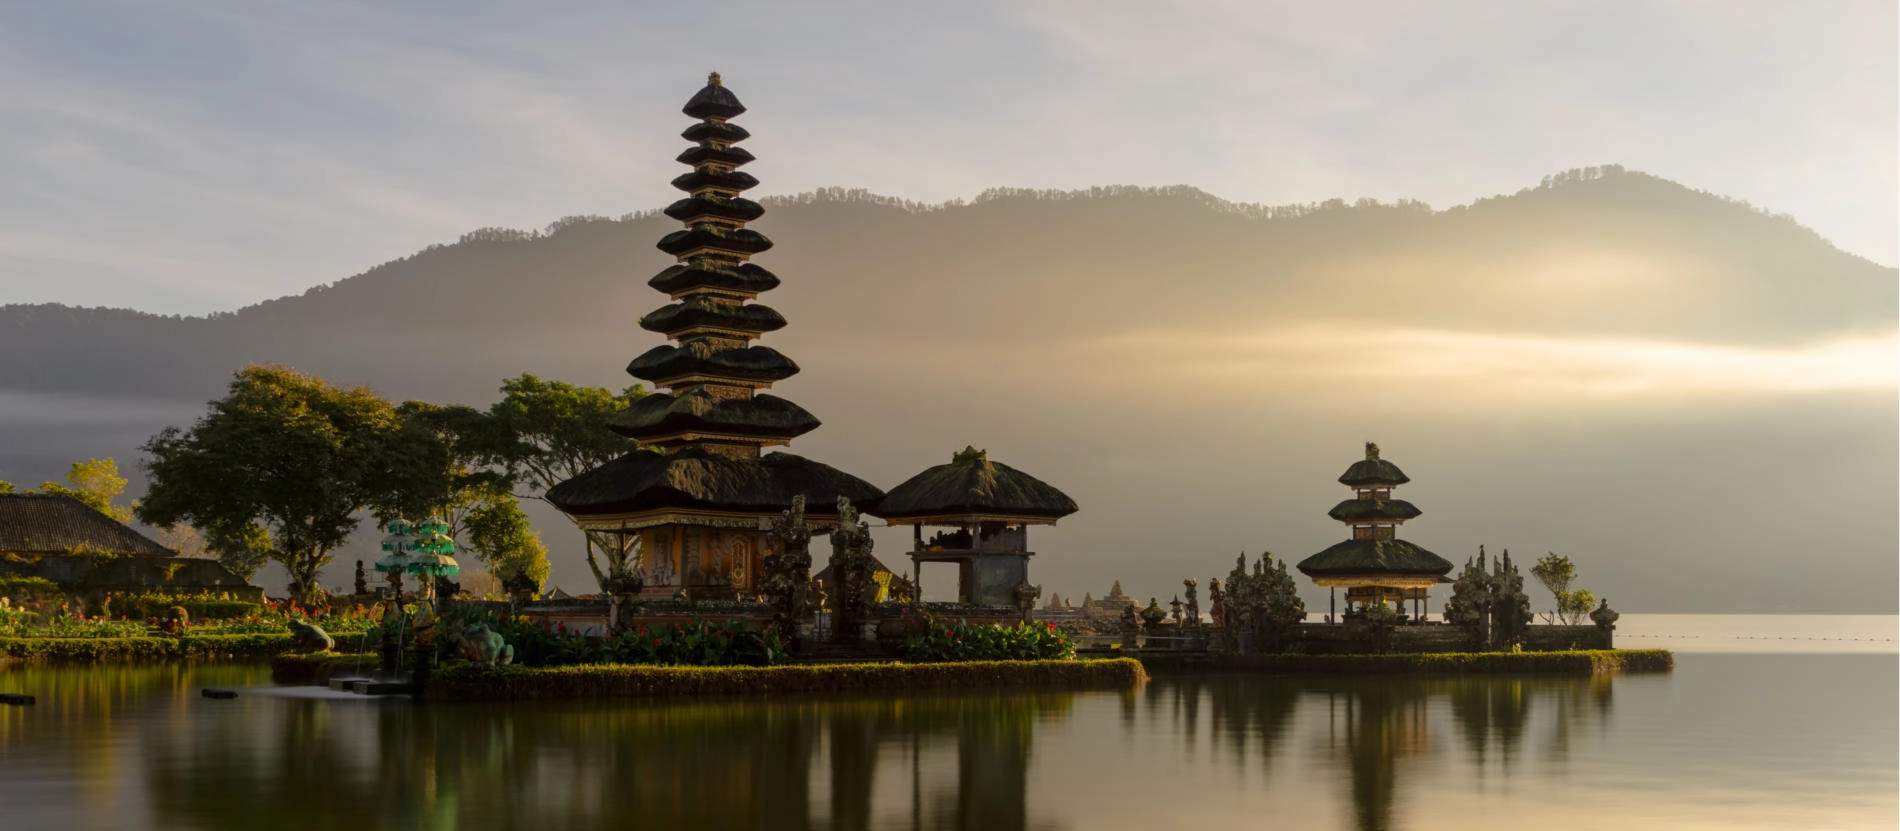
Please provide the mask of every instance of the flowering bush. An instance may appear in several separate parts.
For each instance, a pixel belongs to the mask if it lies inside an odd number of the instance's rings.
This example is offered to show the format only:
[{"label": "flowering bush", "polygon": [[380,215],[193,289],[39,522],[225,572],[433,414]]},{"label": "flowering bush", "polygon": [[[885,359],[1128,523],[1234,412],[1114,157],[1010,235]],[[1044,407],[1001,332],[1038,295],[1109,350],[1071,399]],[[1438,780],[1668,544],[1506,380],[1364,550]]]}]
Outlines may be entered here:
[{"label": "flowering bush", "polygon": [[8,599],[0,597],[0,637],[16,637],[25,634],[28,630],[28,621],[29,613],[23,609],[14,607]]},{"label": "flowering bush", "polygon": [[72,638],[129,637],[146,635],[146,624],[142,621],[115,620],[104,617],[91,618],[71,613],[70,604],[62,604],[60,613],[51,618],[43,627],[19,634],[41,637]]},{"label": "flowering bush", "polygon": [[1065,632],[1052,623],[1024,624],[1006,627],[995,624],[971,624],[960,621],[949,627],[935,620],[927,620],[923,632],[906,639],[903,650],[906,661],[918,662],[1020,660],[1066,660],[1075,658],[1075,645]]}]

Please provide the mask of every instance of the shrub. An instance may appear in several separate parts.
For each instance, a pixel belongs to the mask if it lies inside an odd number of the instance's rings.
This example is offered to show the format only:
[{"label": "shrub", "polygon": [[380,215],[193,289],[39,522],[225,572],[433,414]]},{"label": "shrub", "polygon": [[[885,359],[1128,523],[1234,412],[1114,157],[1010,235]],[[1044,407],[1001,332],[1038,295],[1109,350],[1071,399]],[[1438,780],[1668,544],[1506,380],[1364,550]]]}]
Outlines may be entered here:
[{"label": "shrub", "polygon": [[618,665],[485,669],[469,666],[449,668],[433,676],[426,693],[430,698],[458,700],[513,700],[853,691],[858,690],[989,690],[1013,688],[1132,688],[1148,678],[1140,664],[1130,658],[1089,661],[1038,661],[794,665],[767,667],[673,667]]},{"label": "shrub", "polygon": [[0,594],[35,595],[58,595],[62,590],[57,583],[42,577],[23,575],[0,575]]},{"label": "shrub", "polygon": [[522,618],[502,619],[479,611],[438,625],[439,656],[446,658],[456,656],[456,643],[446,634],[479,623],[500,634],[514,649],[514,664],[532,667],[552,667],[591,664],[646,664],[712,666],[771,666],[782,662],[788,655],[788,647],[776,630],[755,631],[739,622],[689,621],[681,624],[641,627],[607,638],[592,638],[558,627],[551,630]]},{"label": "shrub", "polygon": [[926,620],[923,632],[906,639],[903,649],[905,660],[916,662],[1035,660],[1066,660],[1075,658],[1074,642],[1053,623],[1023,624],[1007,627],[994,624],[970,624],[961,621],[948,627],[935,620]]},{"label": "shrub", "polygon": [[113,612],[132,618],[141,619],[171,615],[174,608],[181,608],[195,621],[240,619],[259,615],[262,608],[260,604],[236,599],[227,594],[219,595],[185,595],[155,592],[108,595]]}]

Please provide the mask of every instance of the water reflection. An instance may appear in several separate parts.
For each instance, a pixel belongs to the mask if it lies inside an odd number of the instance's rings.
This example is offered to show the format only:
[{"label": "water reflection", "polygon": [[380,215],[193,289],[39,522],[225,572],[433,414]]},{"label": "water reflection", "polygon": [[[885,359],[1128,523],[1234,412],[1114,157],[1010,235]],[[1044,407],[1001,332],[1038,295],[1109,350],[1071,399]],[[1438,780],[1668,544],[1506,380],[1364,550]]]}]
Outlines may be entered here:
[{"label": "water reflection", "polygon": [[[1069,716],[1074,695],[984,695],[923,699],[733,700],[697,703],[611,702],[491,706],[276,697],[254,690],[229,703],[197,698],[197,687],[240,679],[197,675],[177,668],[40,668],[1,674],[6,686],[36,688],[47,708],[0,718],[0,756],[28,747],[48,756],[27,763],[82,772],[92,762],[71,758],[91,745],[116,745],[119,756],[146,760],[137,766],[154,826],[224,829],[548,827],[576,829],[642,827],[817,829],[1022,829],[1031,827],[1027,786],[1036,729]],[[128,707],[137,711],[130,726],[113,717]]]},{"label": "water reflection", "polygon": [[1165,677],[1128,692],[659,702],[603,701],[502,706],[292,698],[253,688],[231,702],[203,699],[199,687],[263,685],[262,670],[228,665],[0,668],[0,690],[36,693],[35,707],[0,707],[0,798],[10,827],[202,828],[206,829],[559,828],[1011,829],[1169,827],[1433,828],[1522,827],[1551,816],[1592,810],[1626,827],[1806,827],[1883,824],[1894,815],[1893,665],[1852,656],[1816,656],[1810,660],[1710,658],[1670,676],[1502,679]]},{"label": "water reflection", "polygon": [[[1291,755],[1320,759],[1339,770],[1347,792],[1341,795],[1352,808],[1353,828],[1388,829],[1406,825],[1394,820],[1402,772],[1433,764],[1435,731],[1449,732],[1465,756],[1459,768],[1480,777],[1492,771],[1508,778],[1522,752],[1533,709],[1552,710],[1545,750],[1548,761],[1563,761],[1571,751],[1573,733],[1593,723],[1604,724],[1611,710],[1612,677],[1504,679],[1490,678],[1276,678],[1215,676],[1161,680],[1144,690],[1152,720],[1165,711],[1172,732],[1190,744],[1200,733],[1204,707],[1213,742],[1236,768],[1258,763],[1270,772],[1276,760]],[[1282,747],[1297,725],[1323,726],[1317,746],[1292,755]],[[1434,713],[1448,711],[1452,725],[1434,727]]]}]

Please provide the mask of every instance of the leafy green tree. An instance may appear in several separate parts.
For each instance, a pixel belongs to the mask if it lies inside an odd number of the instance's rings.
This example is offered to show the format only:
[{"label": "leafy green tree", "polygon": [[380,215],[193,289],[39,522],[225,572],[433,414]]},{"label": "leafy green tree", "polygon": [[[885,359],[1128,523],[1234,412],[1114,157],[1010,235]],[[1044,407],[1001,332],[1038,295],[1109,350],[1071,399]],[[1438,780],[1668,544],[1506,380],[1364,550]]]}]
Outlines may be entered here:
[{"label": "leafy green tree", "polygon": [[112,500],[123,493],[128,481],[120,475],[114,459],[109,457],[104,459],[93,459],[73,464],[67,475],[65,484],[50,481],[43,483],[36,492],[42,494],[71,496],[119,522],[131,522],[134,507],[113,504]]},{"label": "leafy green tree", "polygon": [[606,388],[577,386],[525,375],[505,380],[500,389],[504,397],[491,407],[493,456],[524,496],[537,499],[545,489],[640,448],[637,443],[606,428],[606,421],[648,394],[643,385],[632,385],[616,395]]},{"label": "leafy green tree", "polygon": [[1567,625],[1576,625],[1586,617],[1596,602],[1594,595],[1587,590],[1571,590],[1570,586],[1575,581],[1577,574],[1575,566],[1568,557],[1549,552],[1531,568],[1532,575],[1554,595],[1555,611],[1547,616],[1547,620],[1560,621]]},{"label": "leafy green tree", "polygon": [[408,400],[395,409],[401,428],[396,446],[402,448],[402,457],[389,460],[395,489],[386,502],[375,507],[380,520],[386,521],[398,517],[417,519],[429,516],[441,517],[449,526],[451,535],[459,538],[464,519],[471,509],[508,494],[509,479],[500,469],[499,435],[492,416],[465,405],[440,405]]},{"label": "leafy green tree", "polygon": [[519,575],[525,575],[534,581],[537,589],[544,584],[550,572],[545,546],[531,526],[528,518],[512,495],[504,493],[468,512],[466,524],[468,546],[496,579],[506,581]]},{"label": "leafy green tree", "polygon": [[247,577],[266,560],[280,563],[291,576],[293,591],[304,600],[320,597],[319,572],[358,524],[357,512],[388,503],[407,485],[427,477],[421,461],[440,460],[426,444],[404,430],[391,404],[365,387],[338,389],[319,378],[278,366],[254,365],[236,373],[228,393],[187,431],[169,427],[144,444],[151,486],[136,512],[142,521],[162,527],[185,521],[201,530],[226,564]]}]

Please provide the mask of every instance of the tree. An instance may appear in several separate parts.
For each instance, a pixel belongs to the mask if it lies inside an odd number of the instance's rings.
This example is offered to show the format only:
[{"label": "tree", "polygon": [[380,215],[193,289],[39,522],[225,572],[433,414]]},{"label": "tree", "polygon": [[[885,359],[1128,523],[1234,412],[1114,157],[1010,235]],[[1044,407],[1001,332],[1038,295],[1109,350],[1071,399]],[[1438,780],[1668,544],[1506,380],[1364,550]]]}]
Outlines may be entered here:
[{"label": "tree", "polygon": [[1568,557],[1548,552],[1531,569],[1533,576],[1553,594],[1555,601],[1555,610],[1546,616],[1547,620],[1560,621],[1566,625],[1576,625],[1585,618],[1595,603],[1595,597],[1587,590],[1571,591],[1569,587],[1576,578],[1576,568]]},{"label": "tree", "polygon": [[643,385],[632,385],[617,395],[605,388],[576,386],[527,375],[505,380],[500,389],[504,397],[488,410],[495,432],[492,436],[494,457],[518,489],[525,489],[527,498],[542,498],[539,492],[640,448],[637,443],[606,428],[606,421],[648,394]]},{"label": "tree", "polygon": [[186,522],[200,529],[228,567],[247,576],[266,560],[280,563],[291,576],[293,593],[306,601],[320,598],[319,572],[356,526],[359,510],[390,502],[402,483],[422,478],[415,468],[419,458],[431,458],[427,448],[405,438],[393,406],[366,387],[339,389],[316,377],[277,366],[253,365],[236,373],[228,393],[187,431],[169,427],[144,444],[151,486],[136,512],[142,521],[161,527]]},{"label": "tree", "polygon": [[184,524],[175,524],[157,528],[157,539],[160,544],[176,553],[179,557],[199,559],[218,559],[218,555],[209,548],[208,540],[197,528]]},{"label": "tree", "polygon": [[120,476],[114,459],[109,457],[104,459],[93,459],[73,464],[66,477],[66,484],[45,481],[36,492],[42,494],[71,496],[119,522],[131,522],[133,507],[112,504],[112,500],[123,493],[128,480]]},{"label": "tree", "polygon": [[466,525],[468,545],[495,578],[504,581],[523,574],[532,579],[537,587],[544,584],[550,572],[545,547],[531,527],[528,518],[512,495],[505,494],[469,512]]}]

